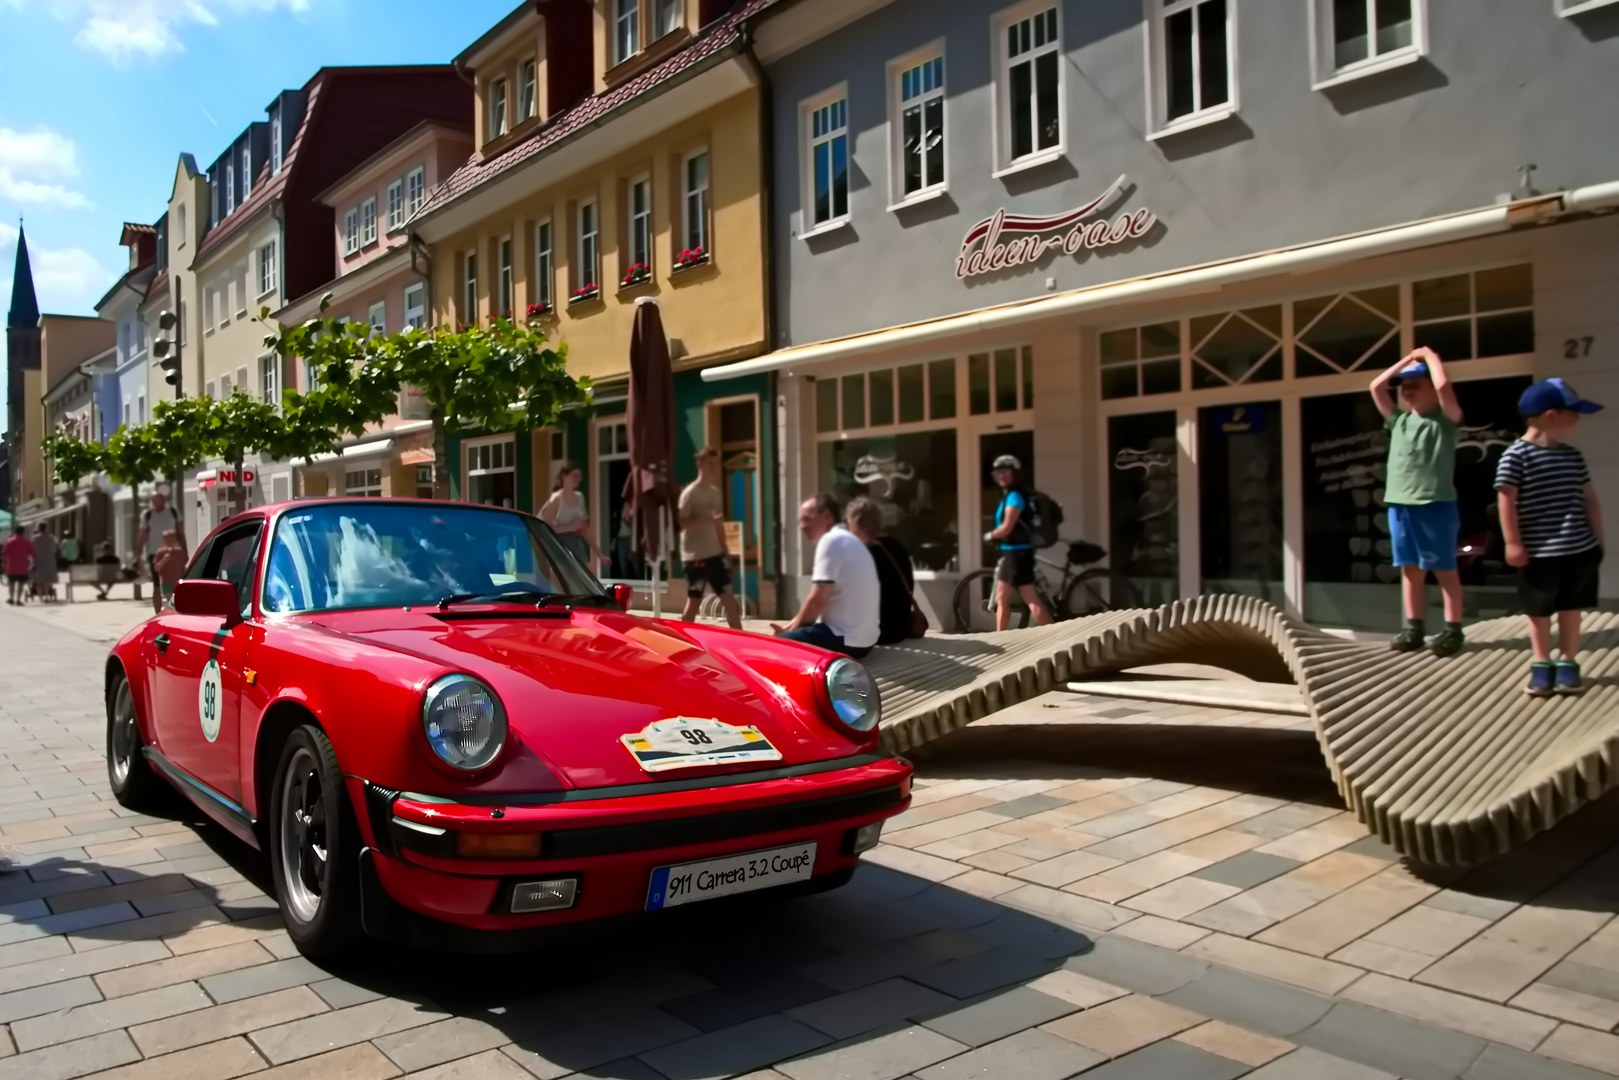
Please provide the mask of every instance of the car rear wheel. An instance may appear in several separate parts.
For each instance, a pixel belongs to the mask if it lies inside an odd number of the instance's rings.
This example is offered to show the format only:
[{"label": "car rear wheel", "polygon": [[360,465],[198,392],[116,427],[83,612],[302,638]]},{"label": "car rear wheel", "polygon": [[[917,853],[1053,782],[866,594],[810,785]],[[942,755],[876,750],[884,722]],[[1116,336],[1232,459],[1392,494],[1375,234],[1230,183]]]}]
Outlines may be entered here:
[{"label": "car rear wheel", "polygon": [[302,953],[311,957],[333,956],[355,946],[361,937],[358,868],[359,836],[335,752],[325,734],[317,727],[306,725],[296,728],[284,743],[272,791],[270,857],[272,874],[289,936]]},{"label": "car rear wheel", "polygon": [[144,754],[132,690],[126,677],[120,671],[109,690],[107,700],[107,728],[106,753],[110,786],[116,800],[124,807],[134,810],[150,809],[163,794],[163,782],[154,774]]}]

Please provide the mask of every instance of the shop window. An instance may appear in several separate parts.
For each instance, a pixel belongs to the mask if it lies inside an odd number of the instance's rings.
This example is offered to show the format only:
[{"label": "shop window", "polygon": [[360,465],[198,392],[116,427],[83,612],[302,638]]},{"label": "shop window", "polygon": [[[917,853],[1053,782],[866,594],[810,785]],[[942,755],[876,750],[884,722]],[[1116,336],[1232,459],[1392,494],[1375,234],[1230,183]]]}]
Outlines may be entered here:
[{"label": "shop window", "polygon": [[899,387],[899,423],[920,422],[925,419],[925,395],[924,390],[925,378],[923,365],[915,364],[897,368],[897,379]]},{"label": "shop window", "polygon": [[954,418],[957,412],[956,399],[956,363],[954,359],[932,361],[928,365],[929,403],[930,419],[937,420]]},{"label": "shop window", "polygon": [[1526,354],[1534,352],[1533,283],[1531,265],[1523,264],[1415,282],[1412,286],[1412,313],[1415,345],[1431,347],[1446,361]]},{"label": "shop window", "polygon": [[1000,69],[996,98],[1005,102],[1005,111],[997,119],[1002,130],[1001,163],[1010,166],[1025,160],[1041,160],[1062,150],[1062,89],[1059,8],[1041,4],[1022,8],[1002,21]]},{"label": "shop window", "polygon": [[511,508],[515,505],[515,439],[510,436],[470,443],[465,446],[466,478],[464,498],[467,502]]},{"label": "shop window", "polygon": [[[842,376],[824,376],[815,382],[816,431],[822,434],[866,428],[956,418],[956,364],[954,358],[918,364]],[[1023,363],[1029,363],[1030,348],[1023,347]],[[1032,396],[1032,380],[1025,385]],[[1015,350],[1003,350],[1017,359]]]},{"label": "shop window", "polygon": [[382,497],[382,471],[379,467],[369,469],[345,470],[345,495],[351,497]]},{"label": "shop window", "polygon": [[1189,321],[1189,337],[1192,344],[1192,388],[1197,389],[1279,380],[1282,376],[1281,327],[1281,306],[1274,305],[1244,311],[1197,317]]},{"label": "shop window", "polygon": [[1283,601],[1282,421],[1279,401],[1202,408],[1198,411],[1200,524],[1202,588],[1205,593],[1236,593],[1254,596],[1280,605]]},{"label": "shop window", "polygon": [[415,469],[415,493],[417,498],[430,499],[434,497],[433,465],[417,465]]},{"label": "shop window", "polygon": [[1109,565],[1125,575],[1146,604],[1162,604],[1179,598],[1178,471],[1177,417],[1175,411],[1114,416],[1108,419],[1109,558]]},{"label": "shop window", "polygon": [[595,493],[600,515],[593,516],[600,548],[610,561],[608,578],[641,580],[651,577],[646,560],[632,550],[630,525],[625,513],[623,490],[629,476],[628,424],[621,420],[598,421],[595,429],[596,451]]},{"label": "shop window", "polygon": [[901,62],[890,91],[896,114],[890,120],[896,136],[894,174],[900,180],[892,198],[899,201],[945,186],[945,129],[944,56],[935,54]]},{"label": "shop window", "polygon": [[1152,5],[1152,98],[1156,112],[1152,122],[1159,129],[1204,117],[1227,114],[1234,105],[1232,50],[1232,6],[1229,0],[1165,0]]},{"label": "shop window", "polygon": [[968,357],[968,396],[969,410],[972,415],[1011,412],[1032,407],[1032,346],[997,350],[993,353],[974,354]]},{"label": "shop window", "polygon": [[745,556],[754,561],[758,556],[754,499],[756,475],[760,467],[757,421],[757,401],[750,399],[709,405],[706,419],[706,439],[720,453],[722,474],[721,479],[724,519],[743,523]]},{"label": "shop window", "polygon": [[1181,389],[1181,328],[1178,321],[1105,332],[1099,338],[1103,399],[1112,399],[1177,392]]},{"label": "shop window", "polygon": [[959,567],[957,456],[957,432],[952,428],[851,439],[827,440],[818,445],[818,488],[835,494],[843,503],[856,496],[867,496],[878,503],[886,529],[906,547],[917,567],[932,570],[952,570]]},{"label": "shop window", "polygon": [[870,373],[869,382],[870,421],[873,427],[887,426],[894,422],[894,371],[889,369]]},{"label": "shop window", "polygon": [[1399,288],[1394,286],[1294,302],[1295,339],[1295,374],[1300,377],[1336,374],[1359,369],[1380,370],[1393,364],[1399,357]]}]

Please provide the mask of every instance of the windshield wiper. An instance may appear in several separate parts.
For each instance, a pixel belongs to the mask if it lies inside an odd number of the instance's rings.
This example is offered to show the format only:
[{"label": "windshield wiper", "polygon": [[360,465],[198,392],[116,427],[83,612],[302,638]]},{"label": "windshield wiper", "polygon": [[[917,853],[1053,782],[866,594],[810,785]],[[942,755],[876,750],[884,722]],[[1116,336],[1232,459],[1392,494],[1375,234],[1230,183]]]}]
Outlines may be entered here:
[{"label": "windshield wiper", "polygon": [[568,599],[565,594],[546,592],[540,592],[530,589],[505,588],[480,592],[445,595],[437,603],[438,610],[445,610],[453,605],[468,602],[496,602],[509,599],[519,599],[532,602],[537,606]]}]

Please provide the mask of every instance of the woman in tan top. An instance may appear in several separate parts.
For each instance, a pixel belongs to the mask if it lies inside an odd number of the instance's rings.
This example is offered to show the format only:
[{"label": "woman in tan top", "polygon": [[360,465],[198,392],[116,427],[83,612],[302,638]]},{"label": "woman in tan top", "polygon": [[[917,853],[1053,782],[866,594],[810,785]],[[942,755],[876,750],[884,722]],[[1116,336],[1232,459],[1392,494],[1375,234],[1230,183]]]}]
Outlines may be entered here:
[{"label": "woman in tan top", "polygon": [[582,480],[582,468],[572,461],[563,461],[559,467],[553,493],[541,509],[539,516],[557,532],[559,538],[580,564],[588,570],[607,565],[609,561],[599,550],[591,533],[587,501],[578,488]]}]

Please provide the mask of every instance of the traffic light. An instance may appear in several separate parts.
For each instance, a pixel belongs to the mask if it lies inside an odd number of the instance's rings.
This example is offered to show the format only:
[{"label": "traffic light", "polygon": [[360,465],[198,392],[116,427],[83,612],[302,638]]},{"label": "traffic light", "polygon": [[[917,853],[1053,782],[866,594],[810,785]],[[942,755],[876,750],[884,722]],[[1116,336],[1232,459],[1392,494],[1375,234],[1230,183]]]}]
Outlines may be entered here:
[{"label": "traffic light", "polygon": [[158,319],[158,334],[153,342],[152,351],[159,359],[159,364],[166,372],[165,381],[179,391],[181,378],[179,350],[176,345],[176,329],[178,320],[173,312],[165,310],[160,313]]}]

